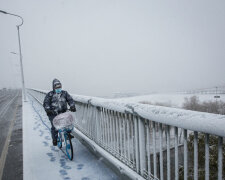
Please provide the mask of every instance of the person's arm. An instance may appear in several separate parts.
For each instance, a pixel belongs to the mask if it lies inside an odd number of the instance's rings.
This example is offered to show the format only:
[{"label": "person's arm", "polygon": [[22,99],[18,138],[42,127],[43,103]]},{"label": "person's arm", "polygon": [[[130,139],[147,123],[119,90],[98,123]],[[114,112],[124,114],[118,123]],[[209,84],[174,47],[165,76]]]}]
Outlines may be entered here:
[{"label": "person's arm", "polygon": [[74,112],[76,111],[75,102],[68,92],[66,90],[66,99],[70,107],[70,110]]},{"label": "person's arm", "polygon": [[50,107],[51,104],[52,92],[49,92],[45,97],[43,104],[43,106],[47,114],[48,115],[52,115],[53,113],[52,109],[51,111],[51,105]]}]

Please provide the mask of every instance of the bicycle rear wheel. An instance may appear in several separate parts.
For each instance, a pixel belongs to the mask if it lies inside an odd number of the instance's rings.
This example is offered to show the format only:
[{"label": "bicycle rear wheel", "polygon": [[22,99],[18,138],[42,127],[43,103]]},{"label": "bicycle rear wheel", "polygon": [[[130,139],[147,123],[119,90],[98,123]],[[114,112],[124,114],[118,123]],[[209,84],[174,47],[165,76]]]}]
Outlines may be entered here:
[{"label": "bicycle rear wheel", "polygon": [[70,136],[69,137],[68,133],[65,133],[65,139],[66,149],[66,153],[69,159],[72,160],[73,160],[73,147]]}]

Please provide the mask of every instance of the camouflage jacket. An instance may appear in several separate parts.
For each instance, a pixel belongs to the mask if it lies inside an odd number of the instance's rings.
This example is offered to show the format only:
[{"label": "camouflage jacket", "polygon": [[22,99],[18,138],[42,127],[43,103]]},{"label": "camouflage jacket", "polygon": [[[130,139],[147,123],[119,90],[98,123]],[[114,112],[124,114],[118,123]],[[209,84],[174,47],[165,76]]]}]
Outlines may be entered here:
[{"label": "camouflage jacket", "polygon": [[62,90],[62,92],[58,94],[53,91],[50,91],[46,96],[44,100],[43,106],[45,110],[53,110],[57,113],[59,114],[65,112],[66,112],[67,108],[67,102],[71,108],[73,105],[75,108],[75,102],[72,97],[71,97],[67,91]]}]

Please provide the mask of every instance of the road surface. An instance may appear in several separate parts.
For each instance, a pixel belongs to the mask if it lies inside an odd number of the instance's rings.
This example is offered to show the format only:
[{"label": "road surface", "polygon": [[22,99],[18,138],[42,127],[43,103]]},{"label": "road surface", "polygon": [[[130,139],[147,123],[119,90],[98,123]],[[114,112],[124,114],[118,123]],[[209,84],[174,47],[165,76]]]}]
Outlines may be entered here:
[{"label": "road surface", "polygon": [[0,91],[0,130],[1,128],[0,135],[0,179],[7,180],[19,180],[23,179],[23,166],[22,143],[22,96],[20,90],[8,90],[6,91]]}]

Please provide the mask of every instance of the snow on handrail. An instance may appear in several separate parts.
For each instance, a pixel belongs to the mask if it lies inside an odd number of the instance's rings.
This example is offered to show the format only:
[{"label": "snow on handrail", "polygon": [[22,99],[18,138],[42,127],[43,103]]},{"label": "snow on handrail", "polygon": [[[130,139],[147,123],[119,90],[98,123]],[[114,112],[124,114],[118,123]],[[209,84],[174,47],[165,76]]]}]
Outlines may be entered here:
[{"label": "snow on handrail", "polygon": [[[112,99],[107,99],[96,97],[87,96],[71,94],[74,100],[81,103],[90,104],[97,107],[100,107],[119,112],[124,113],[131,113],[133,114],[149,120],[181,128],[189,130],[201,132],[220,136],[225,138],[225,115],[221,115],[203,112],[198,112],[189,110],[185,110],[176,108],[166,107],[151,105],[135,103],[129,103],[119,102]],[[43,93],[47,93],[47,91],[42,90],[32,89]]]},{"label": "snow on handrail", "polygon": [[185,129],[195,131],[202,132],[206,133],[220,136],[225,137],[225,115],[221,115],[203,112],[200,112],[175,108],[151,105],[135,103],[126,103],[115,101],[112,99],[106,99],[94,97],[83,96],[77,95],[73,95],[74,99],[79,102],[92,104],[94,106],[102,107],[107,109],[116,111],[124,113],[131,113],[139,116],[146,119],[165,124]]}]

